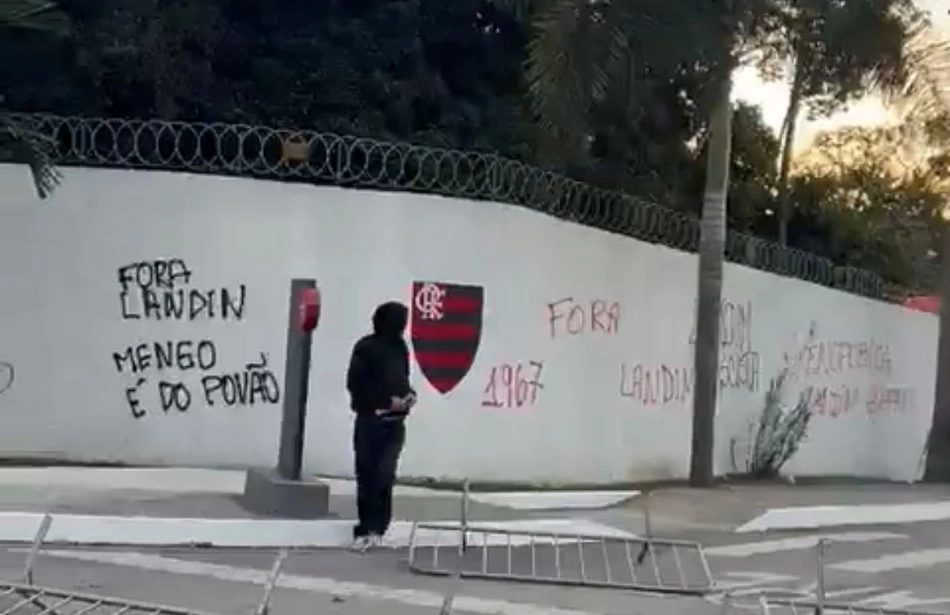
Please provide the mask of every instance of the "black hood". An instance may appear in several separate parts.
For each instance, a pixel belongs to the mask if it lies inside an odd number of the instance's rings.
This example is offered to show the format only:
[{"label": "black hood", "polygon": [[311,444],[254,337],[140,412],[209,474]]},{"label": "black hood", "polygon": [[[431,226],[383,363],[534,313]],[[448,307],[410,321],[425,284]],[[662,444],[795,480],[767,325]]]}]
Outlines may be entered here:
[{"label": "black hood", "polygon": [[401,338],[404,332],[408,322],[408,308],[400,302],[387,302],[377,307],[372,318],[374,333],[381,336],[389,338]]}]

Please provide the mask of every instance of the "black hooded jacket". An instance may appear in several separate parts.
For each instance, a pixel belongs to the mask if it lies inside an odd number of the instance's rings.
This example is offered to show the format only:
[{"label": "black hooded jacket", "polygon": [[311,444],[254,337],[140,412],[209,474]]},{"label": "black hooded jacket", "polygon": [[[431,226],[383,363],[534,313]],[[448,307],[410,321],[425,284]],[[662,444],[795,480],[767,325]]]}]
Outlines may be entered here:
[{"label": "black hooded jacket", "polygon": [[347,388],[351,397],[351,409],[358,413],[373,413],[377,410],[390,409],[392,397],[404,397],[413,391],[409,383],[409,352],[403,334],[408,321],[408,308],[399,302],[389,302],[378,306],[373,315],[373,333],[360,339],[354,346],[347,374]]}]

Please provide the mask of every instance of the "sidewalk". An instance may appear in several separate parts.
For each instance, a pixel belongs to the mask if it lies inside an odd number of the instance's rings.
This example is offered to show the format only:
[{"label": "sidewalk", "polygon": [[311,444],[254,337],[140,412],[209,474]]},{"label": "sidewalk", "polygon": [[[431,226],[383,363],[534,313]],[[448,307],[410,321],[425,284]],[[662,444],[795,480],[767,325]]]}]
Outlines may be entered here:
[{"label": "sidewalk", "polygon": [[[45,511],[55,515],[48,541],[117,544],[158,544],[207,543],[223,546],[341,546],[350,540],[350,530],[356,514],[354,482],[349,480],[325,479],[331,486],[331,519],[314,521],[273,520],[247,512],[240,504],[244,472],[215,470],[59,467],[42,468],[0,468],[0,541],[19,542],[31,540]],[[645,507],[649,507],[650,529],[655,535],[671,537],[715,533],[733,533],[744,526],[754,532],[793,528],[803,519],[817,527],[846,523],[894,523],[928,505],[927,518],[950,519],[950,485],[869,484],[789,485],[764,483],[723,485],[712,489],[662,488],[645,497],[637,492],[588,492],[472,493],[468,511],[468,523],[574,534],[642,535],[646,530]],[[406,546],[413,522],[459,523],[461,508],[461,493],[417,487],[396,486],[392,535],[397,545]],[[852,506],[881,515],[881,505],[893,505],[879,521],[863,512],[851,521]]]},{"label": "sidewalk", "polygon": [[[48,467],[44,468],[0,468],[0,541],[15,542],[32,540],[43,514],[48,512],[55,517],[48,541],[115,544],[165,544],[206,543],[221,546],[297,546],[336,547],[349,543],[356,512],[355,482],[347,479],[322,479],[330,485],[330,519],[308,521],[276,519],[251,513],[241,505],[245,473],[237,471],[190,469]],[[617,504],[638,494],[634,491],[606,492],[473,493],[469,501],[468,522],[503,524],[508,528],[527,527],[588,533],[609,533],[613,530],[577,518],[578,512]],[[394,496],[394,524],[390,532],[396,546],[407,546],[413,522],[445,522],[457,524],[461,515],[462,493],[397,485]],[[454,538],[436,537],[432,540],[450,540]]]}]

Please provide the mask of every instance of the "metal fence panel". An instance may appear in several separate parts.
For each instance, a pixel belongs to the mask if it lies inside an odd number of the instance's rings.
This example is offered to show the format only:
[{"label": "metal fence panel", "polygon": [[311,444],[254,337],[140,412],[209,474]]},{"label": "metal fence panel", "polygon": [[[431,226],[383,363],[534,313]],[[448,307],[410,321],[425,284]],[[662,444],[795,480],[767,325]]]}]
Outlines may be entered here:
[{"label": "metal fence panel", "polygon": [[28,585],[24,585],[0,581],[0,615],[205,615],[199,611],[127,600],[118,598],[98,596]]},{"label": "metal fence panel", "polygon": [[612,587],[671,593],[702,595],[715,589],[703,549],[699,543],[686,541],[569,534],[552,532],[516,531],[468,525],[464,535],[460,528],[436,523],[414,525],[409,552],[409,566],[413,571],[428,574],[602,587]]},{"label": "metal fence panel", "polygon": [[783,599],[767,597],[763,597],[760,601],[762,615],[936,615],[932,612],[912,610],[901,610],[881,608],[855,603],[841,603]]}]

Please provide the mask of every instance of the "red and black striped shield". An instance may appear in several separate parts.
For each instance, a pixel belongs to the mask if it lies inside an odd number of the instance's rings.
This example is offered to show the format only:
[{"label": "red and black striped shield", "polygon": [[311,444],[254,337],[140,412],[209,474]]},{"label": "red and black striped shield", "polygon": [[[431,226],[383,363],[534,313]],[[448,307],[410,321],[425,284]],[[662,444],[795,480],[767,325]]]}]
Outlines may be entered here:
[{"label": "red and black striped shield", "polygon": [[413,283],[410,333],[415,356],[421,372],[432,386],[442,394],[446,394],[455,388],[467,374],[472,366],[479,346],[482,328],[484,297],[484,287],[438,282],[423,282],[417,281]]}]

